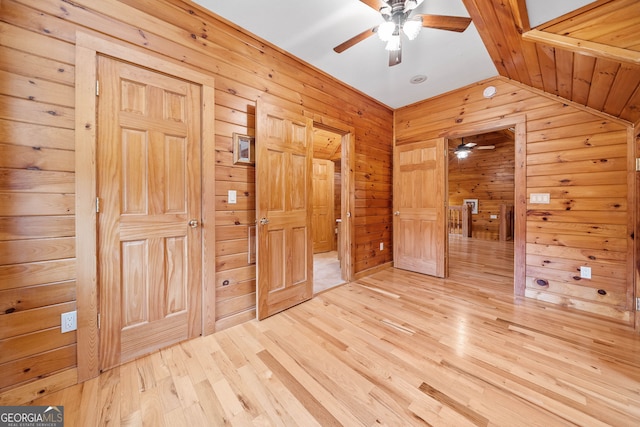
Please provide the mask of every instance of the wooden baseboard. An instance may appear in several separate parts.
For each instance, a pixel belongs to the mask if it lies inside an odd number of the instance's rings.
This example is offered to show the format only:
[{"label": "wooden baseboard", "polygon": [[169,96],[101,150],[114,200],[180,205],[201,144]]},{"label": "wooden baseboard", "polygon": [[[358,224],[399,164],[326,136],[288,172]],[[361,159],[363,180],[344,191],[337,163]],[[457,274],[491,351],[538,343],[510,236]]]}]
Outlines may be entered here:
[{"label": "wooden baseboard", "polygon": [[353,280],[357,280],[364,277],[368,276],[382,270],[389,268],[393,266],[393,262],[389,262],[385,263],[378,266],[367,269],[354,274],[353,279]]}]

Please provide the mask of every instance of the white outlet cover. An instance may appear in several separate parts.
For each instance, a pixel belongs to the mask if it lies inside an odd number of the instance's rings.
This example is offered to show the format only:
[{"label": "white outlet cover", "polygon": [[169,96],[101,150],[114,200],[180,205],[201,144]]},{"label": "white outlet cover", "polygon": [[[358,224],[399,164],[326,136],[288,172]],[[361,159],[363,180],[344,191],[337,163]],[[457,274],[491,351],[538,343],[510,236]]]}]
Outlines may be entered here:
[{"label": "white outlet cover", "polygon": [[236,204],[237,202],[237,195],[236,190],[228,190],[228,204]]},{"label": "white outlet cover", "polygon": [[580,269],[580,277],[586,279],[591,279],[591,267],[583,266],[581,266]]},{"label": "white outlet cover", "polygon": [[61,313],[61,333],[71,332],[72,331],[77,330],[77,311],[70,311],[72,312]]}]

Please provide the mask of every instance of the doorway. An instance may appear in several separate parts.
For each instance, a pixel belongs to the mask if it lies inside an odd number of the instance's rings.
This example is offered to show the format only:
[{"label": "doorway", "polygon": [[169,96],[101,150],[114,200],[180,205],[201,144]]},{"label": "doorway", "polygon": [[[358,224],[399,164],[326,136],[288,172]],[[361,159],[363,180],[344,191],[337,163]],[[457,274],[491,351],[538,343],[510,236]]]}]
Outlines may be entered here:
[{"label": "doorway", "polygon": [[[463,274],[478,274],[469,270],[468,265],[481,265],[483,256],[500,262],[501,268],[492,267],[487,273],[510,278],[513,282],[514,249],[515,161],[515,128],[506,128],[479,134],[467,135],[448,139],[447,206],[448,204],[447,223],[449,274],[454,277]],[[502,279],[495,282],[505,283]]]},{"label": "doorway", "polygon": [[342,246],[340,242],[343,234],[342,225],[342,135],[330,129],[316,126],[313,133],[313,177],[312,184],[313,212],[312,217],[313,251],[313,293],[317,294],[341,284],[345,282],[340,260],[343,255]]}]

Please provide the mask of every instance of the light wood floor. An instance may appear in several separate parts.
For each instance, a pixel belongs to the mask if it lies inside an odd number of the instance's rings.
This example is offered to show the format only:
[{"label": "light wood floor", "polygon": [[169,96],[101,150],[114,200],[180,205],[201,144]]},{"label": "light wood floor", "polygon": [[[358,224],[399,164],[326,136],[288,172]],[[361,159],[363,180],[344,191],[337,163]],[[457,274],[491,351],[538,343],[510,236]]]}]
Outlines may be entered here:
[{"label": "light wood floor", "polygon": [[64,405],[67,426],[143,425],[156,426],[278,425],[283,426],[374,426],[379,425],[498,426],[640,426],[640,339],[629,327],[589,317],[535,301],[512,298],[512,243],[454,242],[460,253],[466,251],[471,255],[457,259],[452,249],[451,278],[442,280],[391,268],[320,294],[312,300],[260,322],[253,321],[209,336],[192,340],[110,370],[95,379],[36,401],[40,405]]}]

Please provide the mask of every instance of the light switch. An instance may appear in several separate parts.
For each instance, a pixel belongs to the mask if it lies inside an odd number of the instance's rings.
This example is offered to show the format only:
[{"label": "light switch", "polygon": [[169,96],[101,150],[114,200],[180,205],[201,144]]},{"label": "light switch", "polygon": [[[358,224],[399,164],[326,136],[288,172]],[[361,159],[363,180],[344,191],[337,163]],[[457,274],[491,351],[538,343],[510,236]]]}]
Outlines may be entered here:
[{"label": "light switch", "polygon": [[580,277],[586,279],[591,279],[591,268],[587,266],[581,266],[580,269]]},{"label": "light switch", "polygon": [[531,193],[530,196],[530,203],[535,204],[549,204],[550,202],[550,194],[548,193]]},{"label": "light switch", "polygon": [[237,202],[237,195],[236,190],[228,190],[228,204],[236,204]]}]

